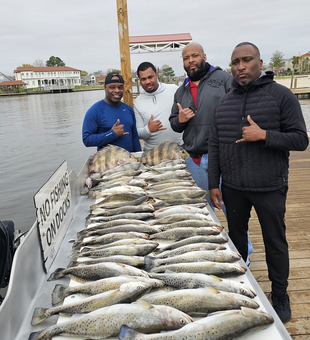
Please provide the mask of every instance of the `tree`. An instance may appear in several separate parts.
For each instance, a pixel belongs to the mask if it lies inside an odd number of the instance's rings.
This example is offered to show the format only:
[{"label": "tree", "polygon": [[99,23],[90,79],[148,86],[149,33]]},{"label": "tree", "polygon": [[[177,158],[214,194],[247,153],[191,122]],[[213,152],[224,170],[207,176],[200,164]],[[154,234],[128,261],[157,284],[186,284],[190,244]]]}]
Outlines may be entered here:
[{"label": "tree", "polygon": [[[272,55],[272,56],[270,60],[270,66],[275,69],[278,69],[283,67],[285,63],[284,58],[283,60],[284,55],[283,52],[276,50]],[[278,75],[278,70],[276,70],[276,74]]]},{"label": "tree", "polygon": [[65,63],[58,57],[51,56],[49,59],[49,60],[46,61],[46,65],[44,65],[50,67],[57,66],[65,66]]},{"label": "tree", "polygon": [[87,76],[88,74],[88,72],[86,71],[80,71],[80,75],[83,76]]},{"label": "tree", "polygon": [[169,79],[174,76],[175,76],[175,73],[173,69],[168,65],[163,65],[162,68],[163,75],[164,77],[168,77],[168,79]]},{"label": "tree", "polygon": [[36,59],[34,62],[34,66],[37,67],[44,67],[45,65],[43,60],[41,59]]},{"label": "tree", "polygon": [[293,66],[292,68],[291,83],[290,87],[293,88],[294,74],[296,64],[298,68],[298,66],[300,58],[299,56],[293,56],[291,61]]},{"label": "tree", "polygon": [[22,67],[34,67],[34,65],[30,64],[22,64],[21,68]]}]

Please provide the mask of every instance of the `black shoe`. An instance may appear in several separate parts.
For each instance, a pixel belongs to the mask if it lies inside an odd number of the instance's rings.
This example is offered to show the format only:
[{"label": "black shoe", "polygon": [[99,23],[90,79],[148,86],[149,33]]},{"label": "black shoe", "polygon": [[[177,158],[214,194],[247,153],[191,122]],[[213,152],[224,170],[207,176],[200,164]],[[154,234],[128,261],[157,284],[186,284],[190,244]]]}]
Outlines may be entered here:
[{"label": "black shoe", "polygon": [[271,292],[271,299],[273,307],[276,312],[283,323],[284,323],[288,322],[291,318],[290,300],[288,294],[286,293],[282,295],[278,296],[275,296],[273,292]]}]

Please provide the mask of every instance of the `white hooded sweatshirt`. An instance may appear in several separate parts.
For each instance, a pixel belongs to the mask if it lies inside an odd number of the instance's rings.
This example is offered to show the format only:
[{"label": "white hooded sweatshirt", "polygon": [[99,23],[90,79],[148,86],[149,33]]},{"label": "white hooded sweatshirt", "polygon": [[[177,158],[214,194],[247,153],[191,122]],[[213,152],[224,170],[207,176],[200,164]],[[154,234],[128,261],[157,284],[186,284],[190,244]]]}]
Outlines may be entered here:
[{"label": "white hooded sweatshirt", "polygon": [[[134,109],[136,120],[136,124],[139,138],[144,140],[143,151],[148,150],[161,143],[167,141],[175,142],[181,145],[183,144],[182,133],[177,133],[173,131],[170,125],[169,118],[170,115],[175,93],[179,86],[172,84],[159,83],[158,89],[155,92],[151,93],[142,90],[140,95],[134,100]],[[148,123],[153,113],[154,120],[160,120],[163,126],[168,129],[151,133],[148,128]]]}]

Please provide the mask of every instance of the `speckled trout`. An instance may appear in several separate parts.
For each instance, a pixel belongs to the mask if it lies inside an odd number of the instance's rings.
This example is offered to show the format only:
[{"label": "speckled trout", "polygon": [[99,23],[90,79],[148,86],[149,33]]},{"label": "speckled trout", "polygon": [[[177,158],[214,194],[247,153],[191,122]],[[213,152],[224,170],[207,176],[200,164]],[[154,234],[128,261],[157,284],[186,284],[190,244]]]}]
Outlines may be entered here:
[{"label": "speckled trout", "polygon": [[213,313],[206,317],[185,326],[179,330],[164,333],[148,335],[143,334],[125,325],[121,329],[119,336],[119,340],[160,340],[178,340],[182,339],[201,340],[212,340],[235,339],[255,328],[257,330],[261,327],[265,327],[273,323],[274,321],[273,317],[267,313],[253,309],[241,307],[241,310],[233,310]]},{"label": "speckled trout", "polygon": [[112,306],[104,307],[80,317],[76,318],[71,321],[60,323],[38,332],[32,333],[28,340],[49,340],[58,335],[91,339],[104,339],[118,335],[123,324],[125,324],[141,332],[150,333],[160,332],[164,330],[173,330],[178,329],[192,322],[191,317],[178,310],[168,306],[161,306],[151,305],[145,302],[134,303],[130,304],[117,304]]}]

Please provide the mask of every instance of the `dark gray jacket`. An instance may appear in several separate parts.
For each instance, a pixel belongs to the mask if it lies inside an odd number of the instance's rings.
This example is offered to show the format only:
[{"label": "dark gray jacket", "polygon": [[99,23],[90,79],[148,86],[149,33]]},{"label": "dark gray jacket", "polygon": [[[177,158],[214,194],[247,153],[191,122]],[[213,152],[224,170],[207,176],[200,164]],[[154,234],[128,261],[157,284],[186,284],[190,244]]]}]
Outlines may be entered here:
[{"label": "dark gray jacket", "polygon": [[[246,90],[233,81],[233,90],[221,99],[216,109],[209,140],[209,157],[208,161],[209,189],[218,188],[220,176],[222,173],[222,184],[237,190],[256,191],[273,191],[288,185],[289,150],[297,150],[301,151],[307,148],[309,141],[304,120],[299,102],[292,92],[287,88],[274,82],[272,72],[268,72],[252,83]],[[267,131],[266,141],[234,143],[242,137],[242,127],[249,125],[247,115],[251,116],[252,120],[261,128]]]},{"label": "dark gray jacket", "polygon": [[[210,126],[218,100],[228,92],[231,86],[232,78],[227,72],[223,71],[218,67],[213,67],[200,81],[197,92],[197,109],[196,109],[190,90],[189,80],[188,77],[175,93],[174,100],[169,120],[172,128],[175,132],[183,132],[183,148],[193,157],[198,157],[208,153],[208,142]],[[191,108],[196,115],[186,123],[180,124],[178,121],[179,109],[178,111],[177,103],[181,104],[182,108]]]}]

